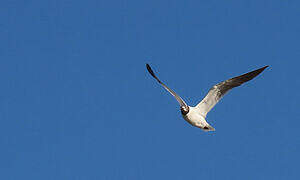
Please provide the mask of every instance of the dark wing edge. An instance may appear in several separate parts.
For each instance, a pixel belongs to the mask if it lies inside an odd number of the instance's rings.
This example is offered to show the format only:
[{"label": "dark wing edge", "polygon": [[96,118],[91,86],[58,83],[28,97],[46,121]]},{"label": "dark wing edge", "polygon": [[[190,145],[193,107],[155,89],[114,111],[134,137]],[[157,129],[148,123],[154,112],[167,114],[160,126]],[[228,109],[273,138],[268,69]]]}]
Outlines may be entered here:
[{"label": "dark wing edge", "polygon": [[180,106],[186,106],[187,108],[187,105],[180,96],[175,93],[174,91],[169,88],[163,83],[160,81],[151,68],[149,64],[146,64],[146,67],[148,71],[152,76],[153,77],[162,85],[165,89],[175,97],[178,102],[179,102]]},{"label": "dark wing edge", "polygon": [[263,67],[258,69],[244,74],[227,80],[220,83],[219,83],[211,88],[208,93],[205,97],[196,107],[199,107],[197,108],[201,109],[201,113],[206,116],[206,115],[218,102],[227,92],[233,88],[241,85],[246,82],[251,80],[257,76],[262,72],[269,66],[265,66]]},{"label": "dark wing edge", "polygon": [[149,73],[161,84],[163,84],[157,77],[154,73],[149,64],[146,64],[146,67]]},{"label": "dark wing edge", "polygon": [[[244,74],[230,79],[220,83],[217,86],[220,84],[221,86],[225,86],[222,88],[227,91],[233,88],[241,85],[246,82],[251,80],[257,76],[262,72],[269,66],[265,66],[263,67],[258,69]],[[229,88],[228,90],[226,89]]]}]

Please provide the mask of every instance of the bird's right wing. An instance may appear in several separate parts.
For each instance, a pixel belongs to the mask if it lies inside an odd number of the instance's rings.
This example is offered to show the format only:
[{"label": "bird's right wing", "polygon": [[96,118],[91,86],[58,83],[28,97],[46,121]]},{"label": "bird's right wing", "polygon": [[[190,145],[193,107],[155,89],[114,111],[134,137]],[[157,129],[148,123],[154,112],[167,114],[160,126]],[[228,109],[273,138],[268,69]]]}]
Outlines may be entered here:
[{"label": "bird's right wing", "polygon": [[169,88],[157,78],[157,77],[154,73],[149,64],[146,64],[146,67],[148,71],[161,85],[170,93],[174,96],[180,105],[180,106],[184,106],[187,107],[187,104],[183,101],[181,97],[177,95],[174,91]]},{"label": "bird's right wing", "polygon": [[252,79],[261,73],[264,69],[268,67],[269,66],[266,66],[261,68],[247,73],[240,76],[235,77],[222,82],[212,87],[209,91],[205,98],[196,106],[202,115],[206,116],[209,111],[213,108],[226,93],[233,88],[239,86],[244,83],[251,80]]}]

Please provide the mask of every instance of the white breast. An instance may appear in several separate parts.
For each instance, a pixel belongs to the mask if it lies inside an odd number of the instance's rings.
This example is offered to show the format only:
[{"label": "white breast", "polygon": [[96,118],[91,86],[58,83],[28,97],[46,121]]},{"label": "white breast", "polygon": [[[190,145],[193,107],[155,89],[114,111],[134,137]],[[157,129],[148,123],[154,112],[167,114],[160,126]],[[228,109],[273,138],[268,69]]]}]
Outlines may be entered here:
[{"label": "white breast", "polygon": [[184,119],[192,125],[195,126],[202,128],[208,125],[208,124],[205,119],[204,116],[201,115],[197,109],[198,108],[193,107],[189,107],[189,113],[187,115],[183,116]]}]

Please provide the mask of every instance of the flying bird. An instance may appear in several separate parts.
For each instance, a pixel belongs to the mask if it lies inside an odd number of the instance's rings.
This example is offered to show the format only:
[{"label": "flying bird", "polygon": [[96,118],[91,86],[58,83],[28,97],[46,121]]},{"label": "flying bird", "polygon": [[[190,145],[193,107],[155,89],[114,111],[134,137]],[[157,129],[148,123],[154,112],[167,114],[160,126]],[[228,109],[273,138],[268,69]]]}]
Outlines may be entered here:
[{"label": "flying bird", "polygon": [[205,131],[216,131],[213,127],[207,123],[206,118],[207,114],[220,100],[228,91],[235,87],[239,86],[248,81],[249,81],[258,75],[269,66],[265,66],[256,70],[252,71],[236,77],[226,80],[217,84],[212,87],[204,98],[199,104],[194,107],[187,105],[183,99],[161,81],[158,78],[154,73],[149,64],[146,64],[146,67],[149,73],[166,89],[169,93],[173,95],[180,105],[181,114],[186,121],[192,125],[196,127],[200,128]]}]

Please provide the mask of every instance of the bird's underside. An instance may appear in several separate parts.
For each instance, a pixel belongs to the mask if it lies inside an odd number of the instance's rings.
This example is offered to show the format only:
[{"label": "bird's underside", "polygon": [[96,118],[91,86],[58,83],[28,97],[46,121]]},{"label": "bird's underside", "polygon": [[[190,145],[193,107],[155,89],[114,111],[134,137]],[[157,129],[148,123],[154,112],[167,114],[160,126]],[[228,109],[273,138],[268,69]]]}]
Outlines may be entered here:
[{"label": "bird's underside", "polygon": [[146,64],[147,70],[167,91],[173,95],[180,105],[181,112],[184,119],[193,126],[198,127],[205,131],[214,131],[215,129],[207,123],[205,119],[207,114],[220,100],[228,91],[235,87],[239,86],[248,81],[249,81],[258,75],[268,67],[268,66],[263,67],[258,69],[244,74],[227,80],[214,85],[203,99],[197,106],[193,107],[187,105],[182,98],[160,81],[154,73],[149,64]]}]

